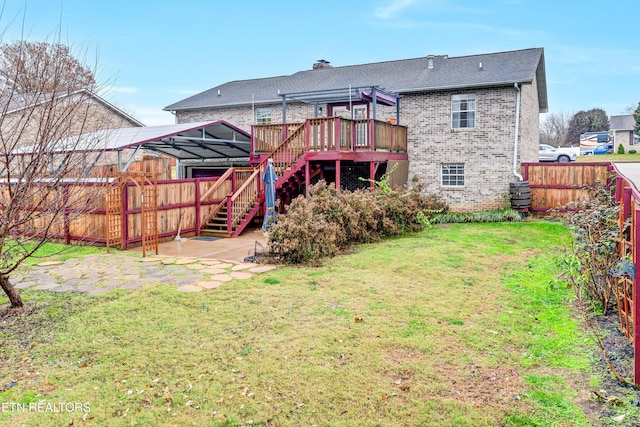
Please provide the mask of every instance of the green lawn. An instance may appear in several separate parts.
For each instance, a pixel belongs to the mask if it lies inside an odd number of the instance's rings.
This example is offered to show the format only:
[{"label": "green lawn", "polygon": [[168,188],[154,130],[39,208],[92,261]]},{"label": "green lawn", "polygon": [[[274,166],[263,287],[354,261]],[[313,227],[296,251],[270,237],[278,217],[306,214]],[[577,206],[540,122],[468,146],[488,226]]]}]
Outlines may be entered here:
[{"label": "green lawn", "polygon": [[[130,426],[279,426],[497,426],[587,426],[592,424],[578,406],[589,394],[588,383],[599,383],[589,371],[596,345],[581,331],[568,303],[572,291],[548,284],[555,276],[554,255],[570,236],[560,224],[544,222],[443,225],[417,234],[359,247],[354,253],[332,259],[319,268],[282,268],[247,281],[236,281],[209,292],[185,294],[159,283],[131,292],[119,291],[95,297],[27,292],[29,312],[7,318],[0,340],[3,351],[0,369],[0,401],[14,409],[0,415],[0,424],[11,426]],[[38,403],[85,403],[73,412],[19,411],[14,404]]]},{"label": "green lawn", "polygon": [[577,162],[640,162],[640,153],[633,154],[610,154],[596,155],[582,156],[578,156]]}]

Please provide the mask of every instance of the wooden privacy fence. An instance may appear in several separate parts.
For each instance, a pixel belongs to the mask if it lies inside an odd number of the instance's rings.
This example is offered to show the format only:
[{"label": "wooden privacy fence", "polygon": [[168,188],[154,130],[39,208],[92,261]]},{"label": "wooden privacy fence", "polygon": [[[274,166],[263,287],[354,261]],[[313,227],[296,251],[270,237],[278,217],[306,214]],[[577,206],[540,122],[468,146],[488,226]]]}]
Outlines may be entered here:
[{"label": "wooden privacy fence", "polygon": [[521,172],[524,180],[529,182],[531,195],[531,206],[529,210],[537,214],[547,214],[550,210],[555,209],[562,211],[561,207],[571,202],[586,200],[588,196],[586,187],[593,186],[599,183],[605,186],[612,177],[613,167],[611,163],[604,162],[584,163],[544,163],[522,163]]},{"label": "wooden privacy fence", "polygon": [[[202,219],[209,216],[209,211],[215,208],[239,187],[249,178],[250,172],[244,179],[243,174],[235,174],[232,178],[219,183],[217,178],[202,178],[175,180],[157,180],[157,227],[159,239],[176,237],[179,226],[181,235],[199,234],[202,224]],[[72,183],[62,183],[58,190],[59,194],[56,198],[60,200],[71,197],[71,203],[67,200],[64,206],[64,211],[52,228],[52,237],[68,243],[80,242],[107,243],[109,224],[107,217],[107,189],[113,195],[113,186],[103,182],[80,182],[76,180]],[[122,249],[142,243],[143,211],[142,207],[144,187],[128,181],[119,193],[119,200],[122,206],[119,212],[122,217]],[[38,220],[42,225],[47,222],[46,211]],[[38,230],[38,224],[34,224],[33,230]]]}]

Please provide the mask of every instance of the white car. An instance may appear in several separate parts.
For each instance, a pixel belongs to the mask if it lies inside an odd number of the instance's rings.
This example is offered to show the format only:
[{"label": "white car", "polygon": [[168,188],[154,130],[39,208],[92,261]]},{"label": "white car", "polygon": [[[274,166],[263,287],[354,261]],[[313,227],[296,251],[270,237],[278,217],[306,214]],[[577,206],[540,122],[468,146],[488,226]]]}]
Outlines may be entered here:
[{"label": "white car", "polygon": [[553,147],[549,145],[543,144],[539,144],[539,162],[565,162],[576,161],[577,157],[576,153],[567,149]]}]

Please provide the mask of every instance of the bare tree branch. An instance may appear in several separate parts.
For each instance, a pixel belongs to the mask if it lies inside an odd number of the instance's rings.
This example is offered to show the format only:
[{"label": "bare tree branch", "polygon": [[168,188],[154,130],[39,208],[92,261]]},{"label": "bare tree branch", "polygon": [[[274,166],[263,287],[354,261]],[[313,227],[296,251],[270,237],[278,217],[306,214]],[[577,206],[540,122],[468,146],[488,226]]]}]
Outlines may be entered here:
[{"label": "bare tree branch", "polygon": [[106,118],[97,113],[93,92],[96,88],[93,70],[85,66],[72,56],[68,47],[58,44],[19,42],[0,46],[0,78],[5,82],[0,105],[0,286],[8,297],[13,308],[24,305],[19,294],[9,281],[10,274],[44,244],[52,239],[61,237],[72,227],[75,236],[87,235],[93,225],[79,220],[82,214],[102,206],[106,186],[87,188],[79,185],[87,167],[87,152],[97,155],[103,149],[97,137],[92,140],[87,137],[88,132],[107,127]]}]

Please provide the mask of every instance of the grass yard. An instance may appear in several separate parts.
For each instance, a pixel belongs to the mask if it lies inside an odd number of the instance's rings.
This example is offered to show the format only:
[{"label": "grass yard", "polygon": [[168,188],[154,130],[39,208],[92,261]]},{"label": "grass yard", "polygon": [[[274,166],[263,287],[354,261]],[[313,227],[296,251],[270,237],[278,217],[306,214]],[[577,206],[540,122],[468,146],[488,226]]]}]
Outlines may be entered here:
[{"label": "grass yard", "polygon": [[640,162],[640,153],[635,153],[633,154],[608,154],[598,155],[578,156],[577,162]]},{"label": "grass yard", "polygon": [[415,235],[359,247],[353,254],[332,259],[319,268],[282,268],[246,281],[235,281],[205,293],[182,293],[159,283],[134,291],[117,291],[94,297],[36,292],[22,292],[29,300],[26,312],[11,315],[1,309],[0,403],[84,403],[91,409],[72,412],[34,412],[14,410],[0,414],[0,424],[10,426],[236,426],[240,425],[267,426],[588,426],[594,424],[579,406],[592,398],[588,385],[602,381],[591,370],[596,344],[582,331],[567,302],[573,291],[548,285],[555,276],[554,255],[570,234],[560,224],[536,221],[520,223],[460,224],[439,226]]}]

